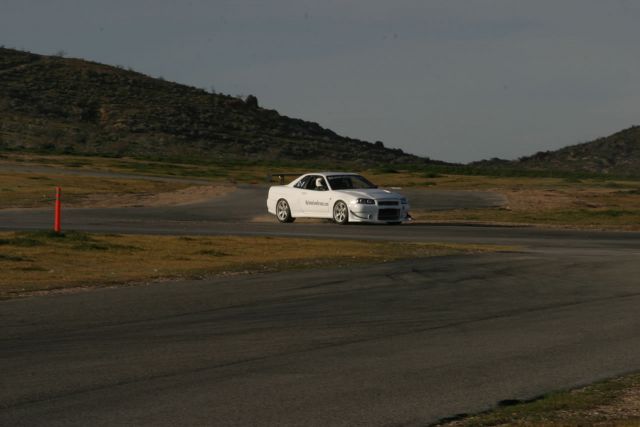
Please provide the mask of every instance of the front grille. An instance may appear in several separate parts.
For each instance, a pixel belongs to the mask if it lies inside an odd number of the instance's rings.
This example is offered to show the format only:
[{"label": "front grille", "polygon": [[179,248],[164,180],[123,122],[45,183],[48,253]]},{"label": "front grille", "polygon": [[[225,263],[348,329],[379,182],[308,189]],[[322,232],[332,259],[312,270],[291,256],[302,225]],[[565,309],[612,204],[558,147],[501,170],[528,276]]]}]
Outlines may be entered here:
[{"label": "front grille", "polygon": [[397,201],[379,201],[378,204],[380,206],[396,206],[400,203]]},{"label": "front grille", "polygon": [[396,221],[400,219],[400,210],[398,209],[380,209],[378,212],[378,220],[385,221]]}]

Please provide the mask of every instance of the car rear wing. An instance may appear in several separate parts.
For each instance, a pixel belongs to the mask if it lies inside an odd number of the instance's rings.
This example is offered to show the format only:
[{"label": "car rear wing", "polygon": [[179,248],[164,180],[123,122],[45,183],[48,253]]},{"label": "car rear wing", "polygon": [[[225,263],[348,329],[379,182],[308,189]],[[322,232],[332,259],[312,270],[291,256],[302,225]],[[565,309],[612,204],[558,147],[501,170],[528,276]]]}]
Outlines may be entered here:
[{"label": "car rear wing", "polygon": [[280,185],[283,185],[287,182],[286,177],[297,177],[303,175],[303,173],[274,173],[267,175],[267,182],[270,183],[276,182]]}]

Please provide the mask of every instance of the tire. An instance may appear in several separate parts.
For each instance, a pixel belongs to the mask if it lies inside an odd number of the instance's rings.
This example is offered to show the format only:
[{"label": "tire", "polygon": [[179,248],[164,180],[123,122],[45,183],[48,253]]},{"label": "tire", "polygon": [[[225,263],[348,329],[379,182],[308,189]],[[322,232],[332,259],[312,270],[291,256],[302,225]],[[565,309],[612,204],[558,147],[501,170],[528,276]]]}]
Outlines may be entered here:
[{"label": "tire", "polygon": [[345,202],[339,200],[334,204],[333,211],[333,216],[334,222],[338,224],[343,225],[347,224],[349,219],[349,215],[348,208]]},{"label": "tire", "polygon": [[284,199],[279,199],[276,205],[276,216],[279,222],[284,223],[291,223],[296,219],[291,216],[290,206],[289,208],[288,202]]},{"label": "tire", "polygon": [[387,222],[387,225],[400,225],[403,223],[400,221],[396,221],[392,222]]}]

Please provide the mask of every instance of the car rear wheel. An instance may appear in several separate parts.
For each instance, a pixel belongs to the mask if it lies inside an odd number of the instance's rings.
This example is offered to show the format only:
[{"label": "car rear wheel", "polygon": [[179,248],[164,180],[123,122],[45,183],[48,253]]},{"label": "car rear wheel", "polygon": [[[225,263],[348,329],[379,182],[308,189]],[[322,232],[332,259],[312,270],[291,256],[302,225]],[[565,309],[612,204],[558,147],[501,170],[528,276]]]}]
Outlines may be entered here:
[{"label": "car rear wheel", "polygon": [[338,224],[343,225],[348,223],[348,208],[344,201],[339,200],[335,204],[333,210],[333,217],[334,221]]},{"label": "car rear wheel", "polygon": [[279,199],[277,203],[276,208],[276,215],[278,220],[282,223],[291,223],[296,219],[291,216],[290,208],[287,201],[283,199]]}]

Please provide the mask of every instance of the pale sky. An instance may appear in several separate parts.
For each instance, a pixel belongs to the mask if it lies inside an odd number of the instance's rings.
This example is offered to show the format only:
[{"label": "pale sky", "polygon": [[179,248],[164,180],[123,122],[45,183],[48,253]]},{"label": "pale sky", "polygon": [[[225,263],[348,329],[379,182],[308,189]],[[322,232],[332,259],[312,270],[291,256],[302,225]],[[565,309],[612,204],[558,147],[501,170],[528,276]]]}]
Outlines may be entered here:
[{"label": "pale sky", "polygon": [[493,157],[513,158],[590,140],[640,123],[640,1],[626,0],[477,0],[272,0],[268,1],[86,0],[0,0],[0,45],[51,55],[63,49],[68,56],[129,67],[148,75],[233,95],[257,95],[261,106],[278,110],[281,114],[314,121],[343,135],[370,141],[382,140],[386,146],[441,160],[463,162]]}]

